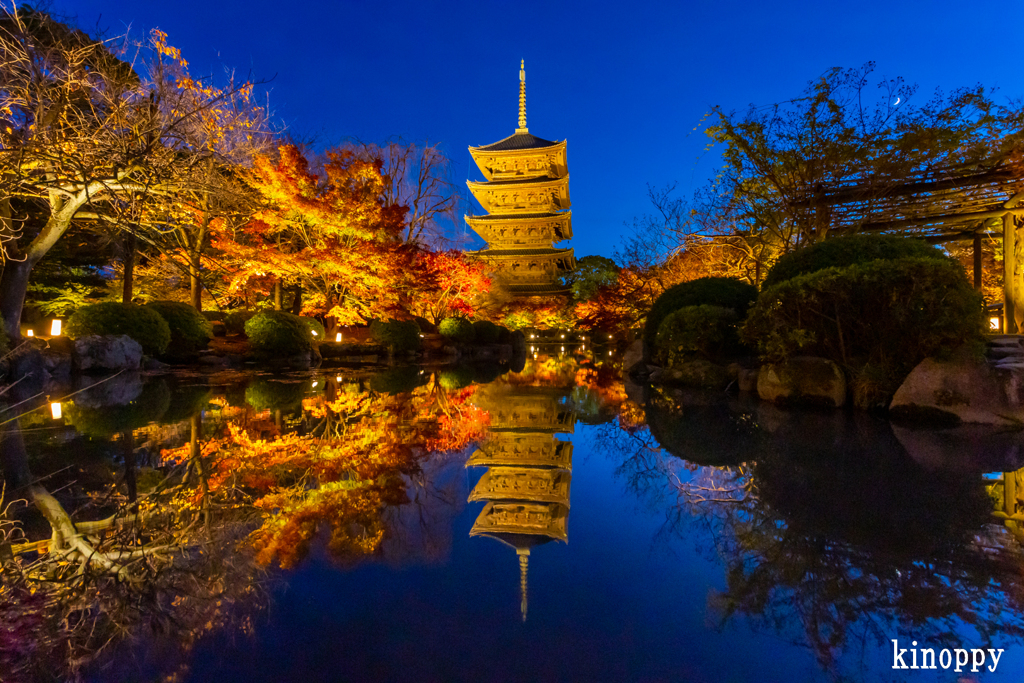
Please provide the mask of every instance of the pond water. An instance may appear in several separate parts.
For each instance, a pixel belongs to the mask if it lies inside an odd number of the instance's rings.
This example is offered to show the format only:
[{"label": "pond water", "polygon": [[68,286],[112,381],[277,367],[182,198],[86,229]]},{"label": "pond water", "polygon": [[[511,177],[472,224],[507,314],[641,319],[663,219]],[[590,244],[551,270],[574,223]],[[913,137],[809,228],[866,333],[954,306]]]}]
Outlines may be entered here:
[{"label": "pond water", "polygon": [[[930,681],[1021,680],[1024,676],[1024,537],[1016,520],[1024,487],[1019,433],[977,429],[911,430],[865,414],[784,410],[731,394],[663,392],[623,384],[612,348],[565,350],[537,347],[523,366],[337,368],[283,376],[238,373],[119,376],[58,403],[35,400],[0,414],[0,421],[31,410],[3,427],[2,460],[6,502],[15,501],[0,523],[4,568],[0,610],[0,680],[172,681]],[[894,670],[894,638],[908,668],[934,650],[937,669]],[[79,526],[51,548],[46,542],[64,512]],[[957,648],[970,661],[957,673]],[[974,672],[974,648],[986,658]]]}]

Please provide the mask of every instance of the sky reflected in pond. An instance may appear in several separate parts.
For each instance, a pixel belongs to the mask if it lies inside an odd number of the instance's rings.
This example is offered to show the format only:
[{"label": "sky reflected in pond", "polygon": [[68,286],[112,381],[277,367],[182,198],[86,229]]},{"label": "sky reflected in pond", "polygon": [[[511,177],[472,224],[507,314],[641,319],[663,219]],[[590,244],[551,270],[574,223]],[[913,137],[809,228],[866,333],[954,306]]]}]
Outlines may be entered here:
[{"label": "sky reflected in pond", "polygon": [[[967,680],[1019,680],[1024,671],[1024,557],[1019,540],[1019,433],[908,431],[866,414],[785,411],[734,395],[645,392],[621,381],[605,352],[562,354],[557,347],[529,357],[519,373],[505,367],[342,369],[278,377],[235,374],[119,379],[64,404],[57,418],[46,404],[5,427],[2,460],[7,500],[27,499],[6,517],[0,661],[7,679],[159,680],[631,681],[956,680],[951,670],[893,672],[892,638],[934,648],[1004,648],[996,673],[966,673]],[[87,545],[114,567],[83,560],[71,541],[51,535],[61,510],[74,522]]]}]

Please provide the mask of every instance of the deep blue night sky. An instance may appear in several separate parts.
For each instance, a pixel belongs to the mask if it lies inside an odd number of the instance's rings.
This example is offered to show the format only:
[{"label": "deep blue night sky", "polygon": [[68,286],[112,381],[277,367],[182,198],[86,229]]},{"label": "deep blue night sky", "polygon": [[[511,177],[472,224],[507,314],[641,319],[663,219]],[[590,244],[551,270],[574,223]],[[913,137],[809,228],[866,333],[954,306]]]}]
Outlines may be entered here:
[{"label": "deep blue night sky", "polygon": [[457,177],[479,178],[466,147],[491,143],[515,132],[519,59],[526,59],[528,124],[532,134],[551,139],[568,139],[576,255],[611,254],[628,229],[623,225],[647,210],[646,186],[677,182],[686,196],[713,174],[719,156],[704,152],[705,135],[693,131],[712,104],[739,110],[796,97],[806,83],[833,66],[858,67],[870,60],[877,62],[876,74],[920,84],[919,101],[935,90],[979,83],[999,87],[999,97],[1021,97],[1021,46],[1015,34],[1024,23],[1024,1],[862,0],[857,2],[729,0],[710,2],[385,2],[381,0],[280,2],[201,0],[154,2],[118,0],[54,0],[54,11],[77,17],[79,26],[117,36],[129,27],[138,36],[156,26],[168,33],[170,43],[182,49],[195,74],[223,72],[226,67],[267,80],[272,113],[298,138],[315,137],[324,146],[352,137],[375,142],[397,134],[409,141],[440,142],[457,164]]}]

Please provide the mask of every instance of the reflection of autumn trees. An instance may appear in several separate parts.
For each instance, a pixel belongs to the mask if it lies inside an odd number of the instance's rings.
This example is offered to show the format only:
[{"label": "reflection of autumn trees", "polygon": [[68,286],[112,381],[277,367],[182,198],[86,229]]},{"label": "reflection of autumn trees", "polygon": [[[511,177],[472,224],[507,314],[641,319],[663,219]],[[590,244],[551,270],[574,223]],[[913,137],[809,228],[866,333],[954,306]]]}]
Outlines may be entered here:
[{"label": "reflection of autumn trees", "polygon": [[[726,589],[710,598],[722,626],[741,615],[756,627],[776,631],[810,648],[824,668],[838,673],[843,653],[864,653],[907,631],[932,646],[1005,647],[1024,638],[1022,554],[1017,540],[989,520],[990,503],[979,478],[924,470],[901,452],[886,422],[861,423],[827,416],[760,415],[758,426],[762,432],[757,462],[727,467],[702,467],[671,455],[644,430],[630,434],[610,426],[603,428],[600,447],[623,462],[617,472],[644,502],[665,515],[662,537],[681,537],[696,525],[713,544],[704,550],[725,562]],[[688,420],[685,406],[676,419]]]},{"label": "reflection of autumn trees", "polygon": [[327,390],[303,401],[285,418],[271,409],[259,411],[229,406],[221,397],[211,401],[205,415],[192,415],[187,429],[146,427],[137,431],[147,440],[164,430],[182,445],[162,449],[163,466],[143,479],[127,472],[92,484],[84,507],[64,493],[54,493],[32,475],[21,431],[7,430],[2,445],[4,476],[9,501],[15,488],[41,514],[11,519],[0,517],[0,559],[4,567],[0,590],[0,666],[6,680],[22,674],[30,681],[37,673],[32,662],[62,662],[61,675],[69,678],[98,658],[121,663],[124,654],[113,657],[106,652],[136,638],[164,634],[184,642],[180,656],[184,662],[192,642],[208,632],[225,628],[249,630],[254,612],[264,603],[265,565],[294,566],[321,539],[332,557],[344,562],[380,552],[394,522],[386,511],[414,499],[421,503],[429,484],[421,475],[423,464],[437,462],[481,437],[489,420],[486,412],[468,403],[475,387],[448,391],[432,376],[423,386],[393,395],[364,389],[365,382],[329,381]]},{"label": "reflection of autumn trees", "polygon": [[[475,388],[448,391],[433,377],[426,385],[398,395],[359,390],[358,386],[338,387],[317,400],[304,402],[304,431],[286,434],[260,431],[268,424],[257,422],[248,427],[229,422],[203,446],[209,472],[206,485],[211,503],[217,510],[253,509],[260,521],[250,538],[261,564],[276,562],[288,568],[304,558],[322,530],[328,532],[327,549],[342,560],[376,552],[386,535],[382,515],[386,507],[406,502],[406,480],[417,472],[427,453],[457,451],[480,437],[487,424],[487,413],[467,403]],[[205,492],[200,488],[188,491],[182,505],[199,505]],[[166,458],[180,460],[189,456],[189,445],[165,453]]]}]

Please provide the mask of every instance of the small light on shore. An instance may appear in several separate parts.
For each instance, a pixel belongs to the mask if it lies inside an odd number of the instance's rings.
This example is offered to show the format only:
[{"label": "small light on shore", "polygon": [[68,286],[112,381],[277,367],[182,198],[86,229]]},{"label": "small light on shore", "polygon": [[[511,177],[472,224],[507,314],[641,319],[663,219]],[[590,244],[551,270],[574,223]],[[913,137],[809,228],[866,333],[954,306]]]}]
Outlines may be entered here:
[{"label": "small light on shore", "polygon": [[340,332],[336,334],[336,342],[341,342],[342,340],[342,332],[341,334]]},{"label": "small light on shore", "polygon": [[536,335],[532,334],[530,336],[531,339],[534,339]]},{"label": "small light on shore", "polygon": [[608,354],[610,356],[612,356],[612,351],[609,351]]},{"label": "small light on shore", "polygon": [[61,334],[62,322],[60,319],[54,319],[51,324],[51,328],[50,333],[51,336],[58,336]]},{"label": "small light on shore", "polygon": [[336,379],[337,382],[340,383],[341,383],[343,379],[342,376],[337,376]]},{"label": "small light on shore", "polygon": [[614,338],[613,337],[613,335],[609,334],[608,337],[610,339]]},{"label": "small light on shore", "polygon": [[318,334],[315,330],[311,330],[313,336],[318,336]]},{"label": "small light on shore", "polygon": [[28,329],[26,334],[27,334],[28,337],[34,337],[34,332],[32,329]]},{"label": "small light on shore", "polygon": [[318,384],[318,382],[317,381],[313,381],[312,384],[312,388],[315,388]]},{"label": "small light on shore", "polygon": [[53,419],[62,419],[62,407],[61,403],[57,402],[50,403],[51,415]]},{"label": "small light on shore", "polygon": [[565,335],[563,334],[561,334],[561,338],[564,339],[565,337]]}]

